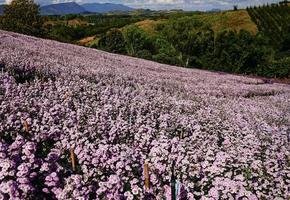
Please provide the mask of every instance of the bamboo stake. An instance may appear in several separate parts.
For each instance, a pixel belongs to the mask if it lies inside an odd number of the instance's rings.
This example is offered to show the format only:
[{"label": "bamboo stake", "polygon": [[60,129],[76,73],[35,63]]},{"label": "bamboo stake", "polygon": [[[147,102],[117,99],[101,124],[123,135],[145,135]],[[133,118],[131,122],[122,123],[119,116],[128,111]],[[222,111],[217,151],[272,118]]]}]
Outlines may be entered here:
[{"label": "bamboo stake", "polygon": [[179,136],[180,136],[180,139],[183,139],[184,137],[184,133],[182,131]]},{"label": "bamboo stake", "polygon": [[171,200],[176,200],[176,178],[174,172],[174,168],[175,162],[172,163],[171,171],[172,175],[171,176]]},{"label": "bamboo stake", "polygon": [[146,159],[144,166],[144,170],[145,184],[146,192],[148,192],[150,188],[149,172],[149,170],[148,162]]},{"label": "bamboo stake", "polygon": [[24,128],[26,133],[29,133],[29,125],[27,121],[25,119],[24,124]]},{"label": "bamboo stake", "polygon": [[73,171],[76,171],[76,166],[75,157],[74,150],[73,146],[70,150],[70,156],[72,164],[72,167]]}]

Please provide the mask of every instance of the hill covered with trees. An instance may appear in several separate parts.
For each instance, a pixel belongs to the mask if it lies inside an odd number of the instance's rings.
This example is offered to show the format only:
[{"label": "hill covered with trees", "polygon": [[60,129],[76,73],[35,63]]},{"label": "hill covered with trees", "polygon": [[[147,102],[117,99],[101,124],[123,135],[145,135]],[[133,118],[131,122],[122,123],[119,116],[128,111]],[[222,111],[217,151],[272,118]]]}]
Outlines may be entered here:
[{"label": "hill covered with trees", "polygon": [[271,38],[271,44],[276,47],[280,50],[282,51],[286,51],[290,50],[290,33],[289,35],[290,29],[290,6],[287,4],[273,4],[271,5],[267,5],[256,7],[252,7],[247,9],[253,21],[257,24],[259,31],[263,32],[264,34],[270,38]]},{"label": "hill covered with trees", "polygon": [[[240,10],[217,12],[199,12],[165,11],[135,10],[126,14],[114,13],[103,15],[73,15],[40,17],[43,23],[42,27],[35,30],[41,30],[41,34],[33,34],[47,38],[69,43],[79,44],[111,52],[118,53],[183,67],[222,71],[226,72],[255,75],[276,78],[289,78],[290,68],[290,52],[289,47],[290,41],[289,30],[290,16],[288,4],[274,4]],[[6,9],[6,14],[0,18],[0,28],[23,33],[32,34],[24,31],[21,27],[13,26],[15,31],[8,27],[10,18],[13,22],[24,20],[10,16],[13,9],[12,5]],[[14,0],[18,1],[29,1],[27,0]]]}]

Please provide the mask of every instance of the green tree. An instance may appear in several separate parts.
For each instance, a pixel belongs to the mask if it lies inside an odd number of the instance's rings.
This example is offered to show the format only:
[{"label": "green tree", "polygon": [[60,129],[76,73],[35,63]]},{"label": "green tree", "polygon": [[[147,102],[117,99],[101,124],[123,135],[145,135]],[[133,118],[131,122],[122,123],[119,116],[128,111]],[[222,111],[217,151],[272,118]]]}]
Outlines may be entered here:
[{"label": "green tree", "polygon": [[[152,54],[155,50],[154,51],[154,46],[152,41],[150,37],[142,30],[136,26],[134,25],[129,25],[124,31],[124,37],[126,42],[126,46],[127,54],[131,56],[135,56],[139,57],[144,58],[146,57],[147,59],[150,58],[150,54],[149,56],[148,53]],[[144,53],[145,51],[143,50],[146,50],[146,54],[145,57],[142,56],[142,52]]]},{"label": "green tree", "polygon": [[125,40],[122,33],[119,29],[113,29],[108,32],[99,40],[98,45],[99,48],[113,53],[122,53],[120,54],[126,53],[126,49]]},{"label": "green tree", "polygon": [[243,73],[251,73],[255,74],[259,65],[265,64],[269,62],[272,58],[273,50],[268,46],[267,41],[263,36],[259,34],[255,36],[245,30],[241,30],[239,33],[232,31],[226,31],[219,34],[218,35],[215,41],[215,49],[214,53],[215,61],[213,69],[230,72]]},{"label": "green tree", "polygon": [[10,4],[5,6],[4,9],[4,14],[0,22],[0,28],[6,30],[31,35],[40,36],[42,33],[42,22],[41,17],[39,14],[39,5],[35,4],[33,0],[13,0]]},{"label": "green tree", "polygon": [[281,45],[281,51],[289,51],[290,49],[290,25],[287,29],[287,30],[285,34],[284,39]]},{"label": "green tree", "polygon": [[196,62],[194,57],[197,57],[196,53],[201,54],[200,51],[197,39],[200,37],[196,33],[207,29],[206,25],[201,21],[189,16],[177,18],[172,18],[165,24],[161,26],[157,27],[161,33],[174,47],[179,53],[179,59],[184,67],[196,66],[195,64]]},{"label": "green tree", "polygon": [[158,62],[174,65],[181,65],[181,61],[179,60],[178,53],[172,44],[171,44],[165,39],[163,37],[157,36],[158,37],[154,38],[154,45],[157,50],[157,52],[156,54],[152,56],[153,60],[154,60]]}]

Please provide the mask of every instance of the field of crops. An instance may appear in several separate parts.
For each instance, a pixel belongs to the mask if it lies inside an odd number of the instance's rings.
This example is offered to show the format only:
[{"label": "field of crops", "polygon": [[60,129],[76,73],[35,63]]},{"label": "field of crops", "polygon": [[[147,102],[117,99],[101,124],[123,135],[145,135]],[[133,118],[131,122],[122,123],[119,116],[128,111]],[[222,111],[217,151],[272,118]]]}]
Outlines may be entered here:
[{"label": "field of crops", "polygon": [[290,173],[290,122],[290,85],[277,84],[251,78],[169,66],[134,58],[111,54],[92,49],[0,31],[0,119],[0,199],[145,199],[171,199],[171,183],[174,179],[183,187],[175,192],[180,199],[287,199],[289,195]]}]

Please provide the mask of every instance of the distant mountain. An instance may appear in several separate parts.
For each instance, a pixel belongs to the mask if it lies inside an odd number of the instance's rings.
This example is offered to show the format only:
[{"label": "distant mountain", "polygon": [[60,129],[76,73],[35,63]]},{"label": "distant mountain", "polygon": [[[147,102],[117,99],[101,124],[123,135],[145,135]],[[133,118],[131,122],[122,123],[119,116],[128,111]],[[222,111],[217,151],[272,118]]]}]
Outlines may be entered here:
[{"label": "distant mountain", "polygon": [[121,11],[125,12],[135,10],[132,8],[121,4],[105,3],[104,4],[98,3],[89,3],[85,4],[82,4],[82,7],[86,10],[90,12],[97,13],[104,13],[116,11]]},{"label": "distant mountain", "polygon": [[[40,11],[41,15],[61,15],[74,14],[95,13],[105,13],[117,11],[126,12],[134,10],[134,9],[127,6],[121,4],[105,3],[104,4],[100,3],[89,3],[81,5],[78,4],[74,2],[65,2],[67,3],[62,3],[46,5],[40,7]],[[0,15],[3,15],[4,9],[4,5],[0,5]]]},{"label": "distant mountain", "polygon": [[4,13],[4,5],[0,5],[0,15],[3,15]]},{"label": "distant mountain", "polygon": [[209,12],[221,12],[222,10],[217,8],[213,8],[213,9],[206,11]]},{"label": "distant mountain", "polygon": [[76,14],[80,14],[88,12],[83,8],[83,7],[78,4],[74,2],[68,2],[66,3],[53,4],[44,6],[43,5],[40,9],[40,13],[43,15],[59,15]]}]

